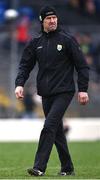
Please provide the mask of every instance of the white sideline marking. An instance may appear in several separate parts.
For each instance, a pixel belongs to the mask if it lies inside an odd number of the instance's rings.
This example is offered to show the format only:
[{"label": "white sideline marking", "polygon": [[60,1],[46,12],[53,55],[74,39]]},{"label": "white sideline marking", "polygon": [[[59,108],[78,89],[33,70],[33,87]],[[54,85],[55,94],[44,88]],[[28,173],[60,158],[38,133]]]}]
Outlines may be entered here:
[{"label": "white sideline marking", "polygon": [[[0,119],[0,142],[15,142],[38,141],[40,136],[40,133],[43,127],[44,121],[43,119],[35,119],[31,120],[27,119],[26,120],[18,119],[11,119],[7,120],[2,119],[1,121]],[[66,119],[64,122],[65,125],[69,126],[69,132],[67,137],[69,141],[87,141],[100,140],[100,118],[79,118],[75,118],[71,119]]]}]

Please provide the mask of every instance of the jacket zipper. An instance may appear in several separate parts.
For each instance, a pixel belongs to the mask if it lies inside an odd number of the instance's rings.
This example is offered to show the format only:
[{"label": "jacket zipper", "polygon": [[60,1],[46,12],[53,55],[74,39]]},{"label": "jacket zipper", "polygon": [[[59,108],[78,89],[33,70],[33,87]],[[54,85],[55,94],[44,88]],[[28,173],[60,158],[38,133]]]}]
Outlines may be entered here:
[{"label": "jacket zipper", "polygon": [[[49,42],[49,38],[47,41],[47,45],[46,58],[46,65],[48,68],[48,54]],[[48,87],[48,81],[49,83],[48,78],[48,73],[46,79],[47,85]]]}]

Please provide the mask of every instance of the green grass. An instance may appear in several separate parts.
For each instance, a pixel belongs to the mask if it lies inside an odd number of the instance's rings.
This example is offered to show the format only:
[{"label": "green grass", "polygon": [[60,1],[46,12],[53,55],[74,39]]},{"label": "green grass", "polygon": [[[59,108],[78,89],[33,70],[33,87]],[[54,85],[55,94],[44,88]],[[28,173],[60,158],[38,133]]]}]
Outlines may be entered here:
[{"label": "green grass", "polygon": [[32,167],[35,154],[37,148],[37,144],[35,143],[0,143],[0,179],[30,179],[28,178],[35,179],[65,179],[69,178],[78,179],[99,179],[100,177],[100,142],[98,141],[96,142],[77,142],[69,143],[69,148],[71,153],[75,168],[76,175],[75,177],[69,176],[71,177],[61,177],[57,175],[57,173],[60,169],[60,165],[57,153],[55,147],[53,149],[48,165],[45,176],[40,178],[36,177],[30,177],[27,173],[26,169],[29,167]]}]

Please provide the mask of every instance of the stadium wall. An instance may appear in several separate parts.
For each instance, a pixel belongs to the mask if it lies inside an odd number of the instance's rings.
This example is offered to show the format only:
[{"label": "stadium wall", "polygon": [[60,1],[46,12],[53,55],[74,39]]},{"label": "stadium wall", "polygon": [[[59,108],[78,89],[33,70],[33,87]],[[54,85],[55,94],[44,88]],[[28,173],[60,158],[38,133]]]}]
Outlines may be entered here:
[{"label": "stadium wall", "polygon": [[[22,141],[38,141],[39,139],[40,133],[43,126],[44,120],[42,119],[36,119],[32,120],[28,119],[21,120],[23,119],[8,119],[10,120],[4,119],[0,119],[0,142],[6,142],[11,141],[9,142]],[[69,131],[67,135],[68,140],[71,141],[89,141],[100,140],[100,118],[84,118],[76,119],[78,118],[74,118],[72,119],[66,119],[64,120],[64,124],[65,128],[67,126],[69,127]]]}]

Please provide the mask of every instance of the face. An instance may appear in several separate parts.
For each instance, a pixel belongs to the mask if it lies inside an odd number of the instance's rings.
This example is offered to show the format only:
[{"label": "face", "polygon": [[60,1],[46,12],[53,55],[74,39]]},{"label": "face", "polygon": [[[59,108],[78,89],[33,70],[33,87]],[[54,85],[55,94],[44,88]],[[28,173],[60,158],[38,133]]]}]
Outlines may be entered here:
[{"label": "face", "polygon": [[57,28],[57,24],[58,20],[56,15],[49,15],[51,16],[47,16],[43,21],[43,25],[45,33],[46,32],[55,31]]}]

